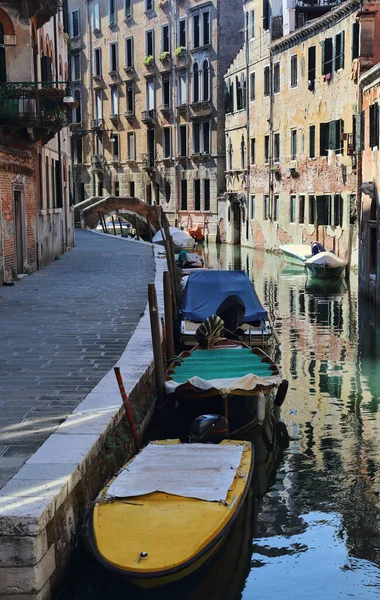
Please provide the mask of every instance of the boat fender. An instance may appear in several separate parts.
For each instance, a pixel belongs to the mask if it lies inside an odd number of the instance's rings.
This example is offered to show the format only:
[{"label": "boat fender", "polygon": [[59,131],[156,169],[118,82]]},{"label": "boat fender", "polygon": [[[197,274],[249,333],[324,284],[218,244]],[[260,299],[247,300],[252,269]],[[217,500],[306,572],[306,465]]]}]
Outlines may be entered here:
[{"label": "boat fender", "polygon": [[264,422],[265,416],[265,406],[266,402],[264,393],[259,391],[257,399],[257,418],[260,423]]},{"label": "boat fender", "polygon": [[278,388],[276,396],[274,402],[275,406],[282,406],[286,396],[289,384],[287,380],[283,379]]}]

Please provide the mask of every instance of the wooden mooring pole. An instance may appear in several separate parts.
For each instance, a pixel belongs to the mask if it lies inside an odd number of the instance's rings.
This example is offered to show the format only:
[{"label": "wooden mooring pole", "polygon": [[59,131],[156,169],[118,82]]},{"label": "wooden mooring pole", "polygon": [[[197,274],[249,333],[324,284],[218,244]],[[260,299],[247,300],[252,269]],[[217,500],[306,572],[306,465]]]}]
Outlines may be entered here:
[{"label": "wooden mooring pole", "polygon": [[126,413],[128,421],[130,425],[132,434],[135,444],[137,450],[140,450],[142,446],[137,430],[134,419],[129,400],[126,392],[124,386],[123,380],[120,371],[120,367],[114,367],[115,374],[118,384],[123,403]]},{"label": "wooden mooring pole", "polygon": [[164,398],[164,387],[165,381],[163,357],[159,314],[158,309],[156,290],[154,284],[148,284],[148,296],[150,317],[153,351],[156,375],[157,393],[157,403],[158,407],[162,405]]},{"label": "wooden mooring pole", "polygon": [[174,344],[173,321],[173,314],[172,309],[173,305],[172,298],[172,290],[171,286],[170,275],[168,271],[164,271],[163,276],[164,297],[165,317],[166,339],[166,345],[167,365],[173,359],[174,355]]}]

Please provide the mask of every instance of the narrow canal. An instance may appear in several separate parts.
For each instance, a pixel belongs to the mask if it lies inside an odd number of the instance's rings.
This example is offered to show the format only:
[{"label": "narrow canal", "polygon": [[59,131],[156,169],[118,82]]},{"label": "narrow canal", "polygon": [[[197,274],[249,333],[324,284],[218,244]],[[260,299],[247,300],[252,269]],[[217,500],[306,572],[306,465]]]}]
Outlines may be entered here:
[{"label": "narrow canal", "polygon": [[374,309],[364,304],[358,305],[357,276],[352,273],[348,284],[343,280],[325,286],[307,278],[303,271],[285,264],[280,256],[225,246],[210,246],[205,249],[206,263],[213,268],[246,270],[254,281],[258,295],[271,314],[281,340],[281,351],[271,350],[289,383],[289,391],[282,409],[283,426],[275,431],[256,431],[252,439],[255,445],[257,464],[252,492],[227,541],[212,562],[200,572],[177,584],[145,593],[127,584],[121,587],[106,577],[94,579],[95,567],[85,568],[85,559],[80,557],[69,593],[60,594],[59,599],[82,600],[90,598],[106,598],[216,600],[291,598],[297,600],[375,599],[380,595],[380,430],[379,400],[380,369],[377,365],[380,351],[380,332],[376,331]]}]

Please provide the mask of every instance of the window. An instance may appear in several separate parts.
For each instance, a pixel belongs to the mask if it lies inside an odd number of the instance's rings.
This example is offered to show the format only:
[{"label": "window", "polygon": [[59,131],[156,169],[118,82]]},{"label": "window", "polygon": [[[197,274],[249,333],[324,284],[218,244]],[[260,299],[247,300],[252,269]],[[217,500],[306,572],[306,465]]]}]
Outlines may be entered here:
[{"label": "window", "polygon": [[269,66],[266,66],[264,69],[264,96],[269,96],[270,92],[270,71]]},{"label": "window", "polygon": [[326,156],[328,155],[329,143],[329,123],[320,123],[320,156]]},{"label": "window", "polygon": [[252,40],[255,36],[255,14],[253,10],[249,12],[249,36]]},{"label": "window", "polygon": [[342,119],[338,119],[338,120],[330,122],[330,140],[329,147],[337,153],[339,154],[343,154],[343,147],[342,134],[344,131],[344,123]]},{"label": "window", "polygon": [[170,46],[169,29],[169,25],[167,24],[162,26],[161,33],[161,51],[164,52],[170,52]]},{"label": "window", "polygon": [[162,103],[164,107],[170,107],[170,79],[169,77],[165,77],[162,81]]},{"label": "window", "polygon": [[130,37],[125,39],[125,66],[128,68],[133,68],[134,64],[134,50],[133,39],[134,38]]},{"label": "window", "polygon": [[169,127],[164,127],[163,130],[164,135],[163,140],[163,154],[164,158],[170,158],[171,154],[171,128]]},{"label": "window", "polygon": [[333,70],[333,42],[332,38],[326,38],[322,43],[322,75],[332,74]]},{"label": "window", "polygon": [[186,47],[186,20],[182,18],[179,22],[178,31],[178,47]]},{"label": "window", "polygon": [[187,156],[187,127],[185,124],[179,126],[179,155],[182,157]]},{"label": "window", "polygon": [[116,134],[111,134],[112,152],[114,162],[119,160],[119,136]]},{"label": "window", "polygon": [[297,130],[293,129],[292,131],[291,129],[291,160],[296,160],[297,158]]},{"label": "window", "polygon": [[309,158],[315,158],[315,125],[311,125],[309,128]]},{"label": "window", "polygon": [[195,103],[199,102],[199,70],[198,63],[194,63],[193,70],[193,102]]},{"label": "window", "polygon": [[242,79],[237,76],[235,77],[236,87],[236,92],[237,106],[237,110],[242,110],[244,106],[243,103],[243,90]]},{"label": "window", "polygon": [[301,224],[303,224],[305,219],[305,197],[304,195],[300,195],[299,198],[299,207],[298,222]]},{"label": "window", "polygon": [[263,18],[263,29],[265,30],[269,30],[270,24],[270,9],[269,0],[263,0],[263,12],[262,10]]},{"label": "window", "polygon": [[79,53],[78,53],[71,55],[71,77],[73,81],[80,81],[81,77],[80,62],[80,57]]},{"label": "window", "polygon": [[202,71],[202,97],[203,101],[207,101],[209,100],[210,80],[209,65],[208,60],[204,60],[203,62]]},{"label": "window", "polygon": [[279,133],[275,133],[274,136],[274,162],[279,162],[280,160],[280,135]]},{"label": "window", "polygon": [[202,122],[193,122],[193,149],[194,153],[199,153],[208,154],[210,151],[210,125],[208,121]]},{"label": "window", "polygon": [[130,115],[134,114],[134,92],[133,83],[130,83],[126,84],[126,111],[128,115]]},{"label": "window", "polygon": [[315,222],[315,198],[313,195],[309,195],[309,208],[308,223],[310,224],[314,224]]},{"label": "window", "polygon": [[269,136],[270,135],[266,135],[264,138],[264,153],[265,163],[269,163],[270,142]]},{"label": "window", "polygon": [[344,58],[345,46],[344,41],[345,43],[344,31],[339,32],[335,37],[335,71],[339,71],[337,70],[344,68]]},{"label": "window", "polygon": [[317,225],[329,225],[331,221],[331,196],[328,195],[316,196],[316,215]]},{"label": "window", "polygon": [[186,71],[180,71],[178,75],[178,103],[179,105],[186,104],[187,100],[187,75]]},{"label": "window", "polygon": [[94,51],[94,76],[101,76],[102,72],[101,52],[101,48],[95,48]]},{"label": "window", "polygon": [[188,180],[185,179],[181,180],[181,210],[187,210],[187,181]]},{"label": "window", "polygon": [[194,179],[194,210],[196,211],[200,211],[201,207],[200,188],[200,179]]},{"label": "window", "polygon": [[117,70],[117,43],[115,42],[111,44],[110,45],[110,72],[116,72]]},{"label": "window", "polygon": [[369,139],[370,148],[372,149],[379,146],[379,103],[375,103],[369,106],[369,110],[370,108],[369,115],[369,125],[370,141]]},{"label": "window", "polygon": [[96,119],[102,119],[102,91],[96,91],[95,94],[95,111]]},{"label": "window", "polygon": [[290,222],[295,223],[296,221],[296,197],[295,195],[291,195],[290,198]]},{"label": "window", "polygon": [[150,111],[155,109],[155,90],[154,81],[155,80],[151,79],[146,82],[146,110]]},{"label": "window", "polygon": [[297,55],[293,55],[291,58],[291,87],[297,87],[298,80],[298,76],[297,67],[298,67],[297,60]]},{"label": "window", "polygon": [[96,152],[97,156],[103,156],[103,140],[101,135],[97,135],[99,136],[96,136]]},{"label": "window", "polygon": [[96,32],[100,31],[100,17],[99,2],[95,2],[93,5],[93,28],[94,32]]},{"label": "window", "polygon": [[264,220],[268,220],[270,217],[270,208],[269,195],[264,195]]},{"label": "window", "polygon": [[193,48],[198,48],[210,44],[210,13],[207,9],[193,15]]},{"label": "window", "polygon": [[251,219],[254,219],[255,217],[255,195],[251,195]]},{"label": "window", "polygon": [[208,178],[204,179],[204,183],[203,188],[204,186],[204,210],[206,211],[210,211],[210,179],[206,179]]},{"label": "window", "polygon": [[234,81],[230,80],[228,82],[228,100],[229,108],[228,112],[233,113],[234,111],[234,87],[233,82]]},{"label": "window", "polygon": [[71,14],[71,34],[72,38],[79,37],[80,33],[79,11],[80,10],[73,10]]},{"label": "window", "polygon": [[256,140],[255,138],[251,138],[251,147],[250,158],[251,164],[255,164],[256,162]]},{"label": "window", "polygon": [[280,63],[278,62],[274,64],[273,81],[273,92],[275,93],[279,93],[280,91]]},{"label": "window", "polygon": [[245,164],[246,150],[245,139],[243,135],[242,135],[241,139],[240,150],[240,165],[242,169],[245,169]]},{"label": "window", "polygon": [[154,7],[154,1],[152,0],[145,0],[145,12],[152,11]]},{"label": "window", "polygon": [[129,184],[129,193],[130,197],[135,197],[135,183],[134,181],[130,181]]},{"label": "window", "polygon": [[250,101],[254,101],[255,99],[255,73],[253,72],[254,73],[250,73]]},{"label": "window", "polygon": [[273,219],[274,221],[278,221],[279,219],[279,195],[275,195],[274,198],[273,215]]},{"label": "window", "polygon": [[132,17],[132,4],[133,0],[125,0],[125,18],[128,19]]},{"label": "window", "polygon": [[[128,132],[127,135],[127,147],[128,159],[133,161],[134,159],[135,161],[135,141],[134,132]],[[134,193],[130,195],[134,197]]]},{"label": "window", "polygon": [[116,0],[109,0],[109,24],[111,25],[115,25],[116,23]]},{"label": "window", "polygon": [[111,89],[111,116],[117,116],[119,113],[119,97],[118,90],[117,86],[112,86]]},{"label": "window", "polygon": [[73,123],[79,123],[82,121],[81,106],[81,92],[78,90],[76,90],[74,96],[75,101],[77,102],[77,106],[72,110],[72,119]]},{"label": "window", "polygon": [[308,48],[308,81],[311,82],[315,80],[316,78],[316,46],[312,46]]},{"label": "window", "polygon": [[72,137],[72,150],[73,160],[74,164],[82,164],[83,160],[83,142],[82,138],[76,137]]},{"label": "window", "polygon": [[359,24],[360,23],[356,22],[352,24],[352,60],[358,58],[359,54]]},{"label": "window", "polygon": [[154,58],[154,34],[153,30],[151,30],[146,32],[145,45],[145,55],[148,56],[153,56]]}]

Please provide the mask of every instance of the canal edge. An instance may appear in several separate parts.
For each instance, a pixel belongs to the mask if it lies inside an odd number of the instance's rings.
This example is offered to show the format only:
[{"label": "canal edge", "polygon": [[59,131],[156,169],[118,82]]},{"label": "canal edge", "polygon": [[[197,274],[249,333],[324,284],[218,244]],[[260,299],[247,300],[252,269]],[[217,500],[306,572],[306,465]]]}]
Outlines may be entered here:
[{"label": "canal edge", "polygon": [[[110,474],[105,472],[104,464],[108,465],[108,471],[118,459],[109,455],[115,447],[115,454],[131,456],[134,452],[134,446],[114,373],[112,368],[67,418],[27,461],[20,470],[6,485],[0,493],[0,600],[49,600],[63,576],[72,555],[89,505]],[[148,303],[123,353],[115,365],[119,367],[132,405],[138,407],[138,431],[141,436],[149,424],[154,411],[154,370],[149,311]],[[155,264],[155,283],[160,316],[164,314],[163,285],[163,273],[167,268],[166,260],[159,258],[160,248],[150,244],[152,248]],[[117,237],[115,243],[147,243]],[[95,235],[109,235],[93,231]]]}]

